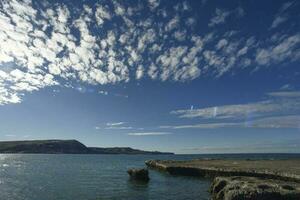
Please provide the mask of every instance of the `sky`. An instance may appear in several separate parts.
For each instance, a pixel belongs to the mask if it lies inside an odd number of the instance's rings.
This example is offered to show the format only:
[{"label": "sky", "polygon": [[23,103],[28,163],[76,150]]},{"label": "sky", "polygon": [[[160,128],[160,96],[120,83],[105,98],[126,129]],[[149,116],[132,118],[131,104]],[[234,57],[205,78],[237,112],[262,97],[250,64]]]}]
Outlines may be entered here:
[{"label": "sky", "polygon": [[183,154],[206,153],[300,153],[300,1],[267,0],[263,1],[249,0],[224,1],[220,0],[188,0],[184,1],[152,0],[125,0],[121,1],[97,0],[76,1],[68,0],[0,0],[0,140],[67,139],[76,139],[88,146],[110,147],[114,146],[129,147],[150,150],[168,151]]}]

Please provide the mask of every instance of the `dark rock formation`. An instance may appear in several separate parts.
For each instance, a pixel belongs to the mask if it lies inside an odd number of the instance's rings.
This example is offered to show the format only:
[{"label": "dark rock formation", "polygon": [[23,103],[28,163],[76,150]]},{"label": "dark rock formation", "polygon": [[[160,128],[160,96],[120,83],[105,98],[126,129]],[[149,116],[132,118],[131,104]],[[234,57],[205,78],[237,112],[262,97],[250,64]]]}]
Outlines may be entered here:
[{"label": "dark rock formation", "polygon": [[210,191],[212,195],[212,200],[300,200],[300,183],[291,182],[269,179],[265,179],[254,177],[216,177],[213,182],[211,186]]},{"label": "dark rock formation", "polygon": [[154,151],[154,152],[149,151],[145,151],[134,149],[127,147],[100,148],[96,147],[88,147],[76,140],[33,140],[29,141],[6,141],[0,142],[0,153],[28,153],[51,154],[172,154],[170,153],[166,153]]},{"label": "dark rock formation", "polygon": [[130,169],[127,171],[130,176],[131,179],[141,181],[149,181],[149,174],[147,169]]}]

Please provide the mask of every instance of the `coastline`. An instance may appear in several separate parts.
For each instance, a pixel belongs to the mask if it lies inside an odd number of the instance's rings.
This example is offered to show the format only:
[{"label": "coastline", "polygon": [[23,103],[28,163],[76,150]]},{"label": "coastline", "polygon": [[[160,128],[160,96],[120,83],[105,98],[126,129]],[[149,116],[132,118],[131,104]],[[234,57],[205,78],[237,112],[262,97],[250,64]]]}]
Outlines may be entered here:
[{"label": "coastline", "polygon": [[0,141],[0,153],[3,154],[62,154],[118,154],[139,155],[137,154],[146,155],[170,155],[174,154],[170,152],[148,151],[142,150],[129,147],[89,147],[78,141],[74,139],[69,140],[48,139],[50,140],[34,140],[12,141]]},{"label": "coastline", "polygon": [[145,161],[145,163],[150,169],[154,169],[166,172],[172,175],[200,177],[213,179],[210,189],[212,199],[217,200],[227,199],[228,200],[239,199],[243,200],[250,199],[289,199],[293,200],[300,199],[300,159],[276,160],[235,160],[213,159],[197,159],[195,160],[180,161],[168,160],[153,160]]}]

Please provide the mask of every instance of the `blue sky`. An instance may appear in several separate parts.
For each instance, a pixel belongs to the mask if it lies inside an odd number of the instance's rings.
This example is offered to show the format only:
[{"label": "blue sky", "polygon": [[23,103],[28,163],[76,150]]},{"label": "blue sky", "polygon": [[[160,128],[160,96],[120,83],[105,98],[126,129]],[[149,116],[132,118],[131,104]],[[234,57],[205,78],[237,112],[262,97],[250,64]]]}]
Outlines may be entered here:
[{"label": "blue sky", "polygon": [[0,140],[56,139],[77,139],[89,146],[129,146],[142,149],[168,151],[179,153],[300,152],[300,67],[300,5],[298,1],[200,1],[196,0],[178,1],[157,0],[141,1],[60,1],[2,0],[0,7]]}]

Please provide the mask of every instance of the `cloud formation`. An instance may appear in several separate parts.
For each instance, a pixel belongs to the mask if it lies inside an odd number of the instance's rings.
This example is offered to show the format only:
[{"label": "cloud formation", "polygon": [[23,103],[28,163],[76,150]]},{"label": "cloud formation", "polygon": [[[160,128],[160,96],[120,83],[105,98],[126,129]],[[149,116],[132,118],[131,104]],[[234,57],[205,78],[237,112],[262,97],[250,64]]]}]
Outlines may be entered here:
[{"label": "cloud formation", "polygon": [[171,114],[177,115],[181,118],[191,118],[214,119],[241,119],[252,117],[257,117],[272,116],[281,114],[282,115],[295,114],[299,113],[300,109],[300,95],[299,91],[287,91],[285,92],[276,92],[268,93],[269,99],[267,100],[251,103],[243,104],[225,105],[221,106],[196,109],[191,110],[191,109],[171,111]]},{"label": "cloud formation", "polygon": [[[299,46],[300,42],[300,33],[274,33],[270,39],[257,40],[254,35],[246,38],[239,35],[238,31],[230,30],[216,34],[214,30],[207,33],[200,33],[193,29],[198,20],[192,15],[192,8],[186,0],[170,7],[166,7],[160,0],[151,0],[131,5],[126,1],[106,3],[100,1],[91,6],[86,4],[76,7],[71,6],[66,2],[52,4],[45,2],[26,0],[2,0],[0,6],[0,105],[21,102],[24,95],[54,85],[73,87],[78,83],[94,85],[115,84],[136,80],[149,79],[163,81],[190,81],[203,76],[219,77],[230,72],[256,66],[267,66],[300,60]],[[211,29],[218,27],[230,20],[231,16],[240,18],[246,13],[242,7],[229,11],[218,7],[208,23]],[[280,12],[286,12],[290,5],[284,4]],[[286,22],[281,19],[279,25]]]},{"label": "cloud formation", "polygon": [[204,123],[194,124],[184,125],[166,126],[162,126],[159,128],[168,129],[207,129],[228,128],[300,128],[300,116],[298,115],[292,115],[288,116],[285,116],[267,117],[259,119],[250,119],[245,121],[231,122],[218,122]]},{"label": "cloud formation", "polygon": [[126,124],[130,124],[127,122],[108,122],[103,125],[97,126],[94,128],[97,130],[102,130],[100,129],[105,130],[144,130],[144,128],[137,127],[133,127]]},{"label": "cloud formation", "polygon": [[171,114],[177,115],[180,118],[197,118],[203,122],[201,123],[184,125],[166,126],[162,126],[161,128],[183,129],[186,128],[224,128],[233,127],[256,128],[300,128],[300,117],[298,114],[300,111],[300,91],[280,91],[278,92],[272,92],[267,94],[268,98],[267,100],[244,104],[239,104],[218,106],[198,109],[191,109],[171,111]]},{"label": "cloud formation", "polygon": [[231,145],[225,146],[227,145],[219,146],[205,146],[188,148],[182,149],[184,152],[191,152],[212,153],[210,152],[217,153],[234,153],[238,152],[243,153],[250,153],[248,152],[257,153],[266,153],[273,152],[284,153],[282,152],[288,153],[292,153],[297,152],[300,146],[300,141],[299,141],[284,140],[279,142],[269,141],[263,141],[255,143],[249,143],[241,145]]},{"label": "cloud formation", "polygon": [[110,122],[105,124],[108,126],[119,126],[124,124],[127,122]]},{"label": "cloud formation", "polygon": [[173,133],[167,132],[134,132],[132,133],[128,133],[129,136],[154,136],[165,135],[169,135]]},{"label": "cloud formation", "polygon": [[295,2],[287,2],[283,4],[276,15],[274,19],[270,28],[272,28],[270,29],[276,28],[288,20],[289,17],[287,11],[294,3]]}]

